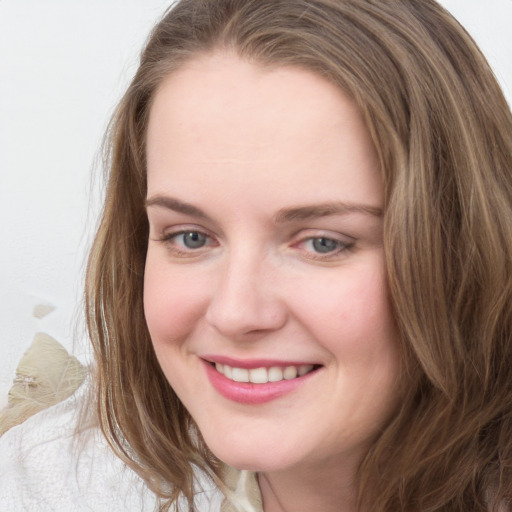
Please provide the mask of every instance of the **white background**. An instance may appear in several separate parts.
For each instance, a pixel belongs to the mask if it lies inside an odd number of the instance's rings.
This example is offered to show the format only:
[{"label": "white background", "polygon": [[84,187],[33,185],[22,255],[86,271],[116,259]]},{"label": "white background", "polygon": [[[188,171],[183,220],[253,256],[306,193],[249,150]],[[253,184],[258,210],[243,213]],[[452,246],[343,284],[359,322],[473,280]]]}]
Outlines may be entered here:
[{"label": "white background", "polygon": [[[139,51],[151,27],[169,5],[169,0],[0,0],[0,368],[0,408],[5,401],[18,362],[36,332],[47,332],[86,363],[88,359],[87,341],[84,333],[81,306],[84,268],[87,250],[95,226],[101,187],[101,162],[97,160],[104,130],[115,105],[135,70]],[[512,105],[512,0],[442,0],[443,4],[460,20],[482,47]],[[34,316],[34,308],[39,305],[50,307],[54,310],[41,319]]]}]

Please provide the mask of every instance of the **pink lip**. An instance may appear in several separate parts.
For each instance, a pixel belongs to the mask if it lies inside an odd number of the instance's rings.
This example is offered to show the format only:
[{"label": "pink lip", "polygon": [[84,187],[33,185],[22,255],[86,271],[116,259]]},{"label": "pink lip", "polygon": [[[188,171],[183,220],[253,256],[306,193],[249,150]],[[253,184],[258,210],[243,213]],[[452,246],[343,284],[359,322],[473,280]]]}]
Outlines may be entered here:
[{"label": "pink lip", "polygon": [[[301,386],[313,375],[317,373],[316,371],[311,372],[301,377],[289,380],[284,380],[277,382],[269,382],[264,384],[244,383],[236,382],[229,379],[215,369],[213,365],[207,361],[203,360],[203,364],[209,380],[213,387],[224,397],[237,403],[252,405],[262,404],[279,398],[295,390]],[[250,368],[254,368],[276,366],[285,366],[274,362],[270,365],[266,364],[252,365],[254,361],[250,361]],[[247,366],[238,366],[239,363],[232,366],[247,368]],[[231,365],[227,362],[222,364]],[[292,365],[287,363],[286,366]]]}]

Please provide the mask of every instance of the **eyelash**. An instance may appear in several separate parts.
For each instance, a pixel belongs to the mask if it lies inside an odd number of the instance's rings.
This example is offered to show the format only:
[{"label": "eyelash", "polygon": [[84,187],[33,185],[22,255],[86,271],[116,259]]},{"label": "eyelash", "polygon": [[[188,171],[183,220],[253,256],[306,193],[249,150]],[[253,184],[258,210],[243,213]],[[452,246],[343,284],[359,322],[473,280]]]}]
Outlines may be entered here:
[{"label": "eyelash", "polygon": [[[217,243],[209,244],[207,240],[214,240],[212,237],[203,231],[196,229],[181,230],[164,234],[156,240],[166,245],[177,257],[192,257],[199,256],[204,248],[218,245]],[[310,236],[299,239],[297,242],[292,244],[292,247],[299,247],[308,243],[313,244],[315,240],[322,240],[336,243],[336,248],[331,251],[324,253],[317,252],[313,250],[304,250],[308,254],[307,258],[322,261],[328,261],[342,254],[351,251],[355,242],[347,242],[335,237],[325,236]],[[186,248],[182,245],[177,245],[176,238],[187,234],[197,234],[205,237],[207,241],[205,245],[197,248]]]},{"label": "eyelash", "polygon": [[158,241],[166,245],[171,250],[174,255],[181,257],[191,257],[198,256],[201,251],[205,247],[211,246],[213,244],[207,244],[196,249],[186,247],[177,245],[175,241],[178,237],[188,234],[198,234],[204,236],[208,240],[213,240],[213,238],[206,233],[200,230],[196,229],[190,229],[188,230],[180,230],[175,232],[167,233],[158,238]]},{"label": "eyelash", "polygon": [[320,240],[331,241],[336,244],[336,248],[328,252],[324,253],[318,252],[313,250],[307,251],[309,260],[310,259],[321,261],[328,261],[348,252],[353,248],[354,242],[346,242],[334,237],[324,236],[312,236],[301,239],[293,246],[301,246],[307,244],[314,244],[314,240]]}]

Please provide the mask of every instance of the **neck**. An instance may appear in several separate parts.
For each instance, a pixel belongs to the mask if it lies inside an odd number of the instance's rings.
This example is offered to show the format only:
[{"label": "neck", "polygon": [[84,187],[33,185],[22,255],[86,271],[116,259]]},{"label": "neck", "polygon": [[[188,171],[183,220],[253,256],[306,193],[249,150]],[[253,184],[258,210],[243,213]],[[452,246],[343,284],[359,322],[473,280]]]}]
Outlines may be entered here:
[{"label": "neck", "polygon": [[258,473],[258,481],[262,497],[264,512],[309,512],[313,510],[322,510],[322,512],[356,512],[356,495],[352,472],[350,476],[339,470],[328,469],[324,466],[317,471],[298,470],[262,473]]}]

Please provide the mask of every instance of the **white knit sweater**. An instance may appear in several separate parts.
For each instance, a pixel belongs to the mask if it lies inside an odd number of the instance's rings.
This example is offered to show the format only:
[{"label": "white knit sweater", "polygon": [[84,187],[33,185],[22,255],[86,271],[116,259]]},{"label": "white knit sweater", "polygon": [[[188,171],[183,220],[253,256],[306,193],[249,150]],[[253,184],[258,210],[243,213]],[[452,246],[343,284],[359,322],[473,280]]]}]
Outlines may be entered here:
[{"label": "white knit sweater", "polygon": [[[20,425],[9,430],[0,440],[0,512],[82,512],[89,511],[100,512],[157,511],[157,499],[141,478],[114,455],[98,429],[89,429],[77,435],[75,431],[77,411],[87,392],[87,385],[82,385],[80,389],[68,399],[33,416]],[[198,511],[219,512],[223,496],[206,476],[198,474],[195,504]]]}]

